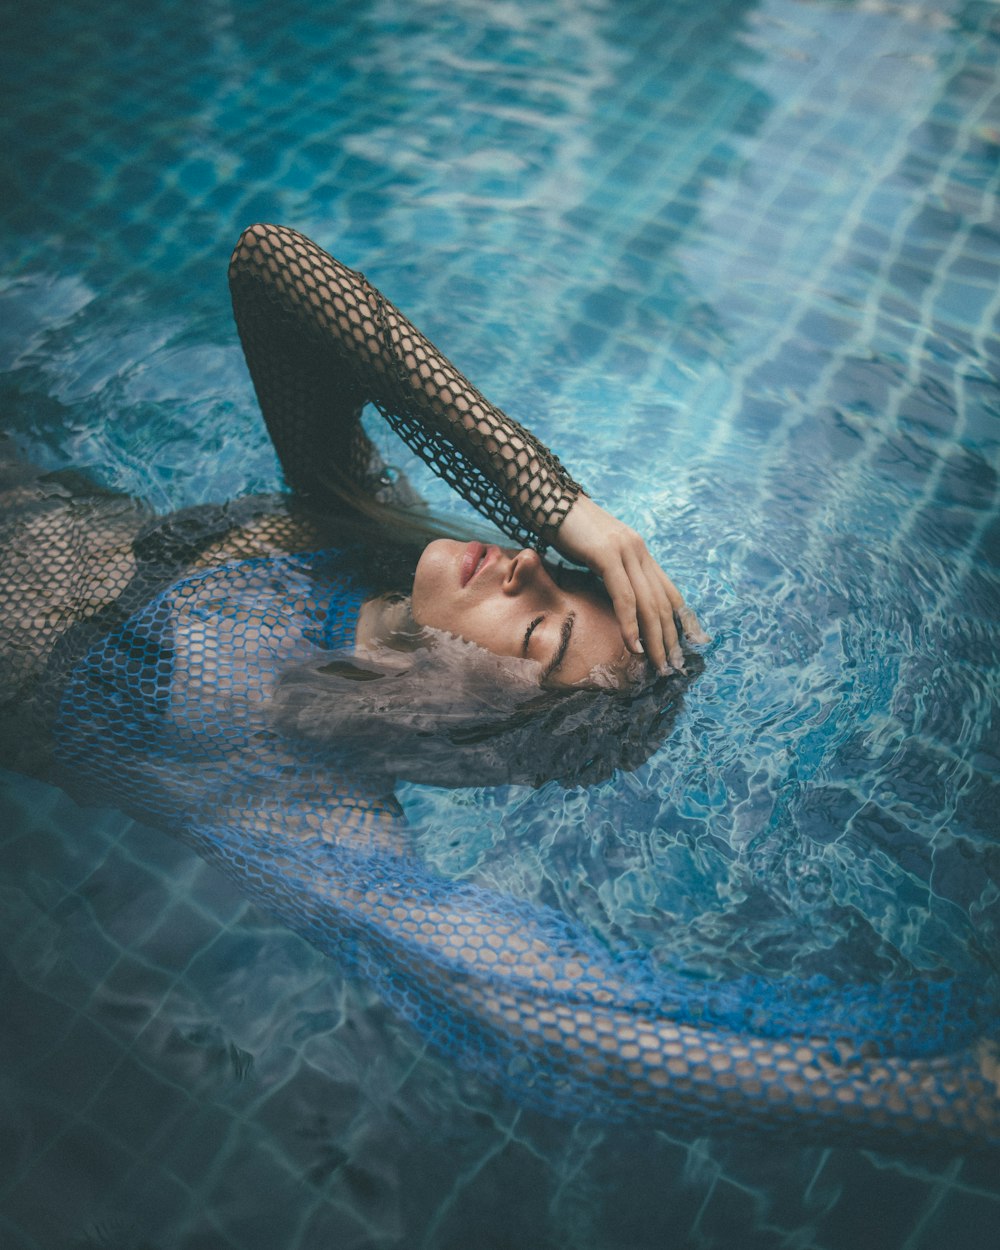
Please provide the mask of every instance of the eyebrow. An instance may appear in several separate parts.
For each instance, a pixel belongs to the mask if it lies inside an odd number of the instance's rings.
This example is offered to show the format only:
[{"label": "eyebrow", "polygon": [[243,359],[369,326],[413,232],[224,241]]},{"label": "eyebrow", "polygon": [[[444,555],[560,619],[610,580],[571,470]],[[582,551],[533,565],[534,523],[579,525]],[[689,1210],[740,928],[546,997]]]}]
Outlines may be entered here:
[{"label": "eyebrow", "polygon": [[558,669],[563,662],[568,648],[576,616],[575,611],[570,611],[563,621],[560,632],[560,642],[553,657],[544,669],[541,681],[545,681]]}]

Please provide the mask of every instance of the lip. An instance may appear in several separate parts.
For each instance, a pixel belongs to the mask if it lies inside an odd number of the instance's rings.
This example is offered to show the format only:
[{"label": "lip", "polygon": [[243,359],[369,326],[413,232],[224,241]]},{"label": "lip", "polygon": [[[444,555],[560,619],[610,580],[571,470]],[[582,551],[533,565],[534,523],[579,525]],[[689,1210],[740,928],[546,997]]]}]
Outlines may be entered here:
[{"label": "lip", "polygon": [[489,564],[496,549],[486,547],[482,542],[472,541],[467,546],[463,555],[460,568],[460,584],[463,588]]}]

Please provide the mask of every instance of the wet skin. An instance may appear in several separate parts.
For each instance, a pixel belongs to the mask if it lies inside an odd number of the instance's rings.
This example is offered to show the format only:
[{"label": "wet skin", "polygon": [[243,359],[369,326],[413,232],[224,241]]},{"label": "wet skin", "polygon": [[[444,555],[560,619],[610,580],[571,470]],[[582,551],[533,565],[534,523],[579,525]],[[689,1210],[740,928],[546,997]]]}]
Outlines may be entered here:
[{"label": "wet skin", "polygon": [[534,550],[511,551],[481,543],[435,540],[425,549],[416,568],[412,599],[412,613],[417,623],[448,631],[499,655],[527,658],[542,665],[542,681],[555,685],[573,685],[585,681],[596,665],[622,666],[628,657],[611,602],[596,588],[584,585],[584,577],[563,573],[558,584],[549,568]]}]

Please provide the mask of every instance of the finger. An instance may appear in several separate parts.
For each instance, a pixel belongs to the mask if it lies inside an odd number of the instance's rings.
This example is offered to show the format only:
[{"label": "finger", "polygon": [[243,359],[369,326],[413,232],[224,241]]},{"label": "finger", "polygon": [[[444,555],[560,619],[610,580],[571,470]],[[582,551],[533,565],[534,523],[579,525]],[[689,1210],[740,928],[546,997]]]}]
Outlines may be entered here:
[{"label": "finger", "polygon": [[662,614],[657,590],[643,582],[636,586],[639,579],[635,578],[632,586],[636,591],[636,612],[639,631],[646,655],[658,672],[665,671],[667,660],[667,647],[664,640],[661,618]]},{"label": "finger", "polygon": [[660,633],[664,650],[669,667],[675,670],[683,671],[684,659],[680,644],[680,638],[677,621],[671,601],[666,596],[661,594],[656,606],[658,615],[656,626]]},{"label": "finger", "polygon": [[684,635],[693,643],[700,645],[708,644],[712,640],[702,627],[694,610],[689,607],[680,592],[668,576],[657,566],[661,578],[675,615],[679,621]]},{"label": "finger", "polygon": [[667,673],[670,667],[667,656],[667,647],[664,641],[661,623],[658,614],[652,613],[648,610],[639,613],[640,632],[645,654],[657,672],[663,675]]},{"label": "finger", "polygon": [[[646,568],[633,568],[629,572],[636,598],[638,620],[642,639],[649,659],[659,673],[665,674],[673,662],[668,653],[677,646],[676,627],[673,620],[673,610],[659,576],[649,577]],[[658,571],[654,564],[653,570]]]},{"label": "finger", "polygon": [[659,640],[658,653],[661,649],[665,657],[665,662],[658,671],[665,673],[671,669],[682,671],[684,661],[672,605],[668,599],[662,596],[656,605],[656,618],[653,628],[657,631]]},{"label": "finger", "polygon": [[704,644],[712,641],[700,624],[694,611],[688,606],[680,592],[672,581],[659,566],[654,564],[658,583],[670,608],[664,607],[662,617],[662,627],[669,660],[672,667],[683,671],[684,657],[680,645],[681,632],[694,644]]},{"label": "finger", "polygon": [[621,564],[605,571],[604,578],[605,587],[611,599],[617,620],[627,647],[635,653],[643,653],[643,647],[640,637],[640,626],[637,616],[637,600],[631,581]]},{"label": "finger", "polygon": [[661,567],[653,561],[653,565],[658,581],[662,586],[674,612],[679,612],[686,604],[680,591]]},{"label": "finger", "polygon": [[684,603],[677,612],[683,631],[690,641],[696,644],[703,645],[711,642],[711,638],[702,628],[694,611]]},{"label": "finger", "polygon": [[641,558],[634,567],[628,569],[636,592],[640,628],[650,659],[661,673],[668,671],[668,666],[678,667],[682,661],[674,616],[673,599],[680,600],[679,592],[647,550],[643,550]]}]

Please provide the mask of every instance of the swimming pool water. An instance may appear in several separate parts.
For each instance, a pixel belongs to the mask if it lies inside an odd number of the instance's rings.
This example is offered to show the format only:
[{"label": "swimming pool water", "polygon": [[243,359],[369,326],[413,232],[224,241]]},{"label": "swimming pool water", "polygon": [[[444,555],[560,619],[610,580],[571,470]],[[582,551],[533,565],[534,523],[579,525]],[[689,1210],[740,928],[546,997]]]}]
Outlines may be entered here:
[{"label": "swimming pool water", "polygon": [[[1000,16],[992,3],[543,3],[261,3],[153,3],[140,18],[125,4],[5,11],[0,390],[4,426],[37,461],[91,468],[103,481],[167,508],[274,486],[278,480],[230,322],[223,271],[235,235],[252,219],[288,221],[367,273],[491,396],[540,432],[599,499],[644,531],[715,637],[664,746],[636,772],[590,791],[402,791],[421,853],[442,872],[564,908],[608,942],[694,976],[822,974],[851,982],[950,972],[987,993],[997,968],[1000,879],[996,821],[1000,247]],[[56,792],[10,777],[2,796],[4,1153],[0,1234],[12,1246],[571,1246],[610,1250],[668,1246],[993,1247],[1000,1218],[1000,1191],[987,1161],[770,1144],[551,1120],[520,1108],[431,1055],[360,985],[251,907],[184,849],[111,813],[78,810]],[[391,453],[442,506],[448,495],[396,447]]]}]

